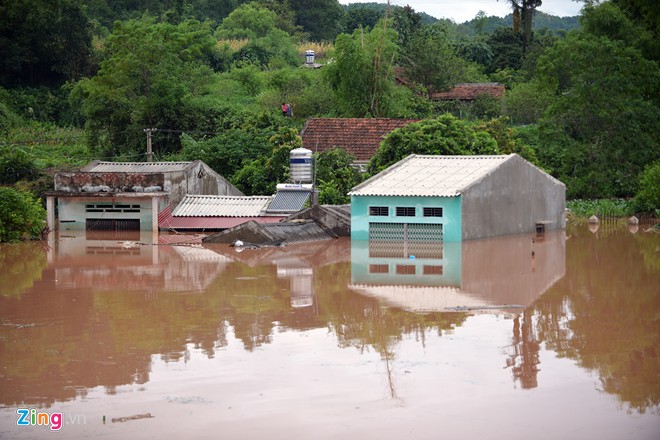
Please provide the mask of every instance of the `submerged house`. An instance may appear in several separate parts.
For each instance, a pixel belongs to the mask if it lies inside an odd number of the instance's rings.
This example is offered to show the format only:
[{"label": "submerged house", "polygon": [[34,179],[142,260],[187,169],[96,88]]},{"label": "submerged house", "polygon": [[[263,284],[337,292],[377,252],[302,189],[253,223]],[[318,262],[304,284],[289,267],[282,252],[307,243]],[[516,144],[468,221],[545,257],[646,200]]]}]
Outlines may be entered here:
[{"label": "submerged house", "polygon": [[[174,209],[187,194],[199,194],[243,196],[242,192],[205,164],[199,160],[190,162],[139,162],[135,163],[121,162],[106,162],[96,161],[75,172],[58,172],[55,176],[55,190],[47,194],[48,225],[50,229],[81,230],[158,230],[158,214],[167,208]],[[56,222],[56,204],[58,217]]]},{"label": "submerged house", "polygon": [[411,242],[433,243],[452,242],[565,228],[565,184],[515,154],[497,156],[443,156],[411,155],[355,187],[349,193],[351,200],[351,239],[356,240],[367,240],[379,242],[386,246],[390,243]]},{"label": "submerged house", "polygon": [[206,195],[187,195],[174,210],[169,207],[162,211],[159,217],[159,225],[161,229],[167,229],[179,231],[190,230],[202,231],[227,229],[251,221],[255,221],[259,223],[274,223],[286,218],[286,215],[271,215],[267,211],[275,196],[228,196]]},{"label": "submerged house", "polygon": [[413,119],[369,118],[312,118],[307,121],[301,132],[303,147],[314,152],[324,152],[336,147],[340,148],[355,156],[354,165],[366,165],[373,156],[386,135],[394,130],[419,120]]}]

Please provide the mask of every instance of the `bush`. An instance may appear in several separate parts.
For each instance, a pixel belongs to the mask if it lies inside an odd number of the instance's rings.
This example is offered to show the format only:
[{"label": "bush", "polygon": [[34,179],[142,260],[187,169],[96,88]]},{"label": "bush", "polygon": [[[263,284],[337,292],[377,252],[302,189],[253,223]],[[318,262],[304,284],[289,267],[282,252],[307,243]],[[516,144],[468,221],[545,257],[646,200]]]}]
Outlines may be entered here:
[{"label": "bush", "polygon": [[21,180],[30,180],[35,178],[38,174],[37,168],[31,157],[25,152],[19,148],[15,147],[4,147],[0,149],[0,184],[13,184]]},{"label": "bush", "polygon": [[22,239],[30,239],[39,237],[44,230],[46,213],[44,209],[41,205],[31,194],[7,187],[0,187],[0,242],[9,242],[18,241]]},{"label": "bush", "polygon": [[660,210],[660,159],[645,168],[641,175],[639,189],[634,199],[634,207],[636,212],[645,213],[658,213]]}]

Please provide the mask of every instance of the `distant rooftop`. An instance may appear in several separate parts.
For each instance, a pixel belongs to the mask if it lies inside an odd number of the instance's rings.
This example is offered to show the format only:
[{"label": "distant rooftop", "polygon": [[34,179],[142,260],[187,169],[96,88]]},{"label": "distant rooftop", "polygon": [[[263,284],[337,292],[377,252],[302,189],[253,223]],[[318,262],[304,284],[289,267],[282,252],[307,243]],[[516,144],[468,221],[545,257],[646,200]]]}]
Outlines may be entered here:
[{"label": "distant rooftop", "polygon": [[174,210],[172,214],[175,217],[256,217],[262,215],[272,200],[272,196],[228,196],[206,195],[186,195],[185,197]]},{"label": "distant rooftop", "polygon": [[448,100],[452,100],[471,101],[481,95],[487,95],[495,98],[499,98],[503,96],[506,89],[503,84],[490,82],[491,83],[466,83],[458,84],[450,90],[443,92],[436,92],[431,95],[431,100],[439,100],[443,101]]},{"label": "distant rooftop", "polygon": [[182,171],[193,163],[188,161],[184,162],[114,162],[96,161],[86,166],[82,171],[89,172],[103,172],[148,173],[169,172]]},{"label": "distant rooftop", "polygon": [[511,154],[496,156],[447,156],[411,155],[350,190],[349,195],[364,196],[425,196],[448,197],[457,196],[468,187],[483,177],[515,155]]},{"label": "distant rooftop", "polygon": [[368,162],[375,153],[385,136],[395,129],[400,128],[418,120],[412,119],[366,118],[313,118],[308,120],[301,133],[303,147],[313,151],[323,152],[335,147],[339,147],[354,155],[357,162]]}]

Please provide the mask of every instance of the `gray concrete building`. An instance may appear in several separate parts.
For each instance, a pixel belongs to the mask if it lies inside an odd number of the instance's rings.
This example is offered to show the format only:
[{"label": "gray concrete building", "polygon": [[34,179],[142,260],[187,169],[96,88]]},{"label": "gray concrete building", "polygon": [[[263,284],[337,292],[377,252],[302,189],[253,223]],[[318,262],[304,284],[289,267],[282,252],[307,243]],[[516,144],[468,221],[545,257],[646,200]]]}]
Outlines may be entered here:
[{"label": "gray concrete building", "polygon": [[352,189],[351,195],[351,239],[390,242],[431,243],[452,242],[565,228],[565,185],[516,154],[495,156],[435,156],[411,155]]},{"label": "gray concrete building", "polygon": [[75,172],[58,172],[55,176],[55,187],[53,192],[47,194],[48,225],[50,229],[80,230],[103,229],[126,230],[126,229],[157,230],[159,213],[168,208],[173,210],[187,194],[243,196],[242,192],[201,161],[136,163],[95,161]]}]

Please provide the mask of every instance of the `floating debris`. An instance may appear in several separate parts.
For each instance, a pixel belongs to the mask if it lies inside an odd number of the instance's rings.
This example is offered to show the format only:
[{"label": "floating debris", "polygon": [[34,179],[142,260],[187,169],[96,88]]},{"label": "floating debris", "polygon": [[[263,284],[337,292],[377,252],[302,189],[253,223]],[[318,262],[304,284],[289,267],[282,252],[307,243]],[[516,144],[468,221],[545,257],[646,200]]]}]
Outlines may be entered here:
[{"label": "floating debris", "polygon": [[144,413],[146,414],[141,414],[130,416],[125,417],[113,418],[111,419],[112,423],[116,423],[120,422],[121,423],[133,420],[148,418],[152,418],[155,416],[153,416],[149,413]]}]

